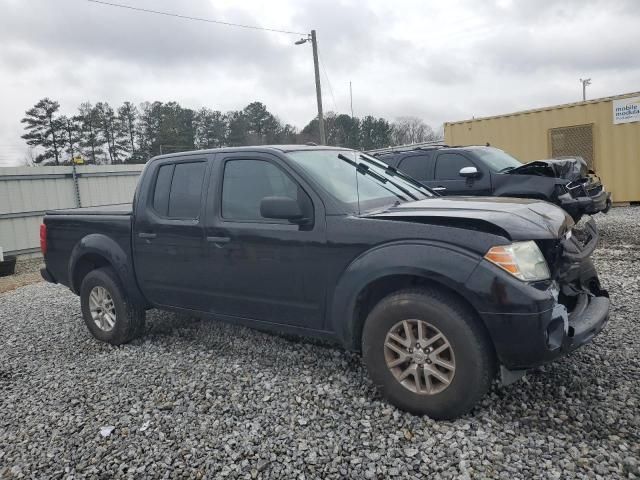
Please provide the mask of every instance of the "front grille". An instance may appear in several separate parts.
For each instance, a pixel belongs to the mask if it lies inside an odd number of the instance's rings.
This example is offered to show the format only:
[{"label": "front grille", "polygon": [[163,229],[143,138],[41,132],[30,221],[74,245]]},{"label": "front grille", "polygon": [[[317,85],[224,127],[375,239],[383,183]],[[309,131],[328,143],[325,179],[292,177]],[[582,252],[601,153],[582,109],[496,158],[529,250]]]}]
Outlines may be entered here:
[{"label": "front grille", "polygon": [[594,196],[602,192],[603,188],[602,184],[599,182],[595,182],[591,180],[585,181],[578,181],[570,182],[565,185],[566,189],[571,195],[574,198],[582,197],[587,196]]}]

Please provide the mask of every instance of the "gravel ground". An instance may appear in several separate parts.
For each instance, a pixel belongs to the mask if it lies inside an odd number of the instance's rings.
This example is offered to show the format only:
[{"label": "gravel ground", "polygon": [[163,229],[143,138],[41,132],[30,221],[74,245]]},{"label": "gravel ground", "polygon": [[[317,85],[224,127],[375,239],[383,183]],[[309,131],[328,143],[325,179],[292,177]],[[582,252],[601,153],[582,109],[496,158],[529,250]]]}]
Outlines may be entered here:
[{"label": "gravel ground", "polygon": [[0,277],[0,294],[13,290],[22,286],[42,281],[39,271],[40,266],[42,263],[42,258],[27,258],[29,259],[18,260],[16,264],[15,272],[13,275]]},{"label": "gravel ground", "polygon": [[640,208],[617,208],[606,217],[599,215],[604,245],[595,255],[601,278],[613,297],[612,319],[604,332],[590,345],[508,387],[495,388],[471,414],[454,422],[437,422],[403,413],[385,403],[375,392],[358,357],[327,345],[296,341],[243,328],[192,319],[161,312],[150,311],[146,336],[130,345],[114,347],[94,341],[82,323],[78,299],[62,287],[39,283],[0,295],[0,393],[0,478],[49,477],[278,478],[489,478],[522,479],[539,478],[640,478],[640,349],[638,345],[640,306]]}]

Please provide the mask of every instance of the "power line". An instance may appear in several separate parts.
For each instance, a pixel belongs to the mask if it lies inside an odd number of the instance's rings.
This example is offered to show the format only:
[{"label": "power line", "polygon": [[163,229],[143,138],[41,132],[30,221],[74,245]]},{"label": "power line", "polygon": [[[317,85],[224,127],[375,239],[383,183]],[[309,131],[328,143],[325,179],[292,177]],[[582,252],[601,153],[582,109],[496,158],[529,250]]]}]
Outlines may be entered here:
[{"label": "power line", "polygon": [[320,55],[319,53],[320,66],[321,64],[322,69],[328,84],[329,90],[336,113],[338,113],[337,105],[335,99],[332,87],[330,80],[326,71],[325,64]]},{"label": "power line", "polygon": [[295,35],[302,35],[300,36],[308,35],[308,33],[303,33],[291,31],[248,25],[221,21],[190,16],[155,10],[108,2],[100,0],[87,0],[88,2],[115,7],[142,12],[155,14],[190,20],[242,28],[256,30]]}]

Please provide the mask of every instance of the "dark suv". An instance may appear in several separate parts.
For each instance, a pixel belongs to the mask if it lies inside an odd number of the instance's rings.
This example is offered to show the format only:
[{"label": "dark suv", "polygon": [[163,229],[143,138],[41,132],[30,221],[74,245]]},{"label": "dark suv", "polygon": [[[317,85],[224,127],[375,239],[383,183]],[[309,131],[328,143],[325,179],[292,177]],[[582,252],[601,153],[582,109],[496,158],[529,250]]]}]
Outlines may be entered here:
[{"label": "dark suv", "polygon": [[393,151],[375,155],[386,163],[403,171],[442,195],[474,195],[542,199],[559,205],[577,221],[584,214],[607,213],[611,204],[611,196],[604,188],[599,178],[587,168],[586,162],[581,157],[566,157],[548,160],[539,160],[524,164],[502,150],[488,146],[451,147],[443,145],[404,150]]}]

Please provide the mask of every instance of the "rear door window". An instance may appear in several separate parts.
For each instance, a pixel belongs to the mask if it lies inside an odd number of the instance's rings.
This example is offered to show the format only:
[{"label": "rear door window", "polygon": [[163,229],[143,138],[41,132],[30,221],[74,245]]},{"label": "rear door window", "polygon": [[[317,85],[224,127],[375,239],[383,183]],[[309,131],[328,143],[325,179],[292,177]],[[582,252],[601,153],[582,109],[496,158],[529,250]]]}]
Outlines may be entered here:
[{"label": "rear door window", "polygon": [[202,188],[205,170],[206,162],[198,162],[194,163],[179,163],[175,165],[175,169],[171,186],[168,213],[168,217],[175,218],[198,218],[201,205],[201,198]]},{"label": "rear door window", "polygon": [[435,178],[438,180],[458,180],[462,178],[459,173],[462,168],[475,166],[471,161],[462,155],[457,153],[443,153],[438,155],[435,173]]},{"label": "rear door window", "polygon": [[154,190],[153,207],[156,212],[164,217],[180,219],[196,219],[200,216],[202,188],[205,175],[206,162],[188,162],[163,165],[159,169]]},{"label": "rear door window", "polygon": [[404,158],[400,163],[398,168],[405,173],[417,180],[428,180],[432,178],[433,166],[434,161],[432,155],[428,154],[422,154],[420,155],[412,155]]},{"label": "rear door window", "polygon": [[159,214],[163,216],[167,216],[169,201],[170,188],[174,167],[173,163],[168,165],[164,165],[159,168],[154,189],[153,208]]}]

